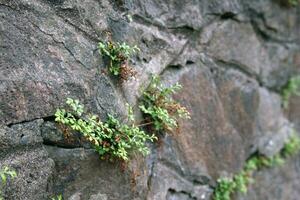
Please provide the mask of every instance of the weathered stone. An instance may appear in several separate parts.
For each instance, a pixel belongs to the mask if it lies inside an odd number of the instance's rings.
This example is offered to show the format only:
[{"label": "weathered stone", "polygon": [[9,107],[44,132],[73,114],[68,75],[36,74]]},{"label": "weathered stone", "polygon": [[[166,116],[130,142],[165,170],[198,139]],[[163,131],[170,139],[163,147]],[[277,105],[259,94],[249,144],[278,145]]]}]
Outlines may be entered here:
[{"label": "weathered stone", "polygon": [[[0,148],[4,151],[18,147],[22,146],[26,147],[27,146],[33,146],[41,144],[43,140],[41,136],[40,127],[43,122],[43,120],[35,120],[35,121],[19,124],[14,125],[9,128],[5,126],[1,127],[0,130]],[[2,153],[4,152],[0,152],[0,156]]]},{"label": "weathered stone", "polygon": [[0,168],[7,166],[16,171],[17,173],[17,177],[10,181],[8,186],[3,190],[3,198],[8,200],[13,199],[17,200],[24,199],[47,199],[51,191],[50,192],[54,164],[53,160],[49,158],[47,153],[42,145],[42,140],[40,128],[44,120],[35,120],[35,121],[14,125],[9,128],[4,126],[0,128]]},{"label": "weathered stone", "polygon": [[81,195],[83,195],[79,192],[74,194],[69,198],[67,199],[69,200],[80,200],[81,199]]},{"label": "weathered stone", "polygon": [[170,0],[161,2],[156,0],[152,1],[148,1],[144,0],[140,1],[135,0],[132,4],[132,8],[135,15],[141,18],[150,23],[156,24],[159,26],[170,28],[172,29],[189,27],[190,28],[197,30],[214,18],[218,15],[221,15],[225,13],[230,13],[237,14],[241,9],[241,4],[239,4],[237,0],[231,1],[225,1],[215,0],[211,1],[207,0],[197,1],[189,1],[187,0],[179,2],[175,0]]},{"label": "weathered stone", "polygon": [[95,195],[93,195],[89,198],[91,199],[89,200],[108,200],[108,199],[107,195],[99,193]]},{"label": "weathered stone", "polygon": [[299,154],[287,160],[283,166],[279,167],[269,168],[261,171],[255,174],[254,179],[254,184],[250,185],[249,192],[245,195],[240,195],[234,199],[245,200],[262,200],[260,199],[269,200],[280,200],[284,199],[289,200],[297,200],[300,194],[299,191],[299,162],[300,164],[299,158]]},{"label": "weathered stone", "polygon": [[91,148],[91,147],[90,143],[86,140],[82,134],[74,131],[62,125],[55,124],[52,122],[44,122],[41,128],[41,135],[43,139],[44,144],[58,146],[62,147],[71,148],[82,147]]},{"label": "weathered stone", "polygon": [[[245,160],[251,153],[251,149],[255,136],[255,126],[254,121],[258,103],[258,88],[257,84],[239,73],[235,72],[222,73],[214,80],[210,71],[201,64],[197,63],[182,70],[182,73],[176,73],[176,77],[180,74],[179,79],[167,77],[166,80],[179,81],[183,86],[184,89],[176,96],[182,104],[186,106],[191,113],[192,119],[180,121],[180,134],[170,138],[165,143],[166,148],[163,148],[162,158],[176,167],[184,174],[194,179],[195,181],[202,182],[200,177],[205,176],[209,179],[212,177],[217,178],[225,171],[231,173],[241,168]],[[214,163],[219,159],[224,159],[222,163]]]},{"label": "weathered stone", "polygon": [[251,18],[253,26],[258,29],[258,33],[261,37],[266,38],[270,41],[286,43],[293,42],[299,42],[298,34],[300,30],[298,25],[295,25],[299,23],[299,15],[297,14],[299,11],[299,7],[289,8],[279,3],[287,1],[273,1],[269,0],[267,1],[243,1],[244,6],[247,8],[249,17]]},{"label": "weathered stone", "polygon": [[[12,1],[2,1],[2,5],[8,6],[1,6],[2,19],[1,22],[1,30],[2,40],[1,53],[2,57],[1,62],[0,89],[0,122],[6,124],[14,123],[22,121],[26,121],[47,116],[52,116],[56,108],[65,102],[66,97],[71,97],[89,101],[93,93],[98,91],[97,86],[104,81],[107,86],[111,83],[106,79],[102,80],[97,71],[99,65],[101,60],[96,49],[96,43],[89,40],[82,32],[76,32],[76,28],[71,25],[64,22],[53,10],[50,6],[42,2],[32,2],[22,1],[18,2]],[[107,88],[100,93],[111,94],[108,99],[103,100],[116,108],[119,97],[115,92],[108,91],[104,92]],[[104,104],[105,109],[110,109]],[[102,82],[97,81],[101,79]]]},{"label": "weathered stone", "polygon": [[85,150],[80,148],[72,149],[65,149],[48,146],[46,147],[50,157],[55,161],[55,171],[53,183],[53,193],[59,194],[63,194],[66,199],[81,192],[80,199],[89,199],[91,195],[101,192],[101,194],[109,196],[110,200],[125,199],[132,200],[133,195],[130,183],[130,175],[126,171],[122,171],[121,165],[115,162],[110,162],[100,159],[98,155],[92,150]]},{"label": "weathered stone", "polygon": [[[42,1],[24,0],[0,0],[0,157],[0,166],[11,166],[17,170],[19,176],[14,180],[9,180],[9,185],[4,190],[4,199],[16,199],[45,200],[61,193],[65,199],[82,200],[102,199],[135,200],[181,200],[210,199],[217,179],[225,175],[231,175],[242,169],[247,158],[256,151],[269,157],[277,153],[291,132],[291,120],[299,131],[299,97],[292,97],[286,113],[290,121],[285,118],[278,93],[289,77],[299,72],[300,29],[299,22],[299,7],[285,7],[281,1],[265,0],[246,1],[238,0],[164,0],[114,0],[46,0]],[[126,102],[135,107],[138,121],[143,120],[137,108],[142,91],[149,83],[151,74],[161,75],[164,84],[169,85],[178,81],[183,85],[183,90],[174,97],[191,111],[192,120],[180,120],[179,134],[161,136],[159,143],[149,144],[152,153],[146,158],[133,154],[132,159],[124,170],[119,162],[102,161],[80,134],[75,132],[69,137],[69,131],[54,122],[53,118],[56,108],[63,106],[67,97],[79,99],[85,106],[87,111],[99,115],[102,120],[112,113],[123,122],[126,117]],[[297,161],[289,161],[288,166],[257,173],[257,184],[250,189],[249,197],[238,197],[242,199],[298,199]],[[138,46],[142,50],[130,59],[129,65],[137,71],[136,77],[122,83],[116,77],[110,76],[97,48],[97,42],[110,39]],[[275,190],[281,184],[283,189]]]},{"label": "weathered stone", "polygon": [[227,20],[213,23],[205,28],[201,39],[203,44],[207,44],[206,48],[209,55],[214,58],[218,61],[230,65],[234,68],[240,69],[250,76],[258,77],[264,77],[270,72],[271,68],[271,64],[268,58],[267,52],[265,48],[261,43],[251,25],[247,24],[239,23],[233,20]]},{"label": "weathered stone", "polygon": [[151,199],[155,200],[166,199],[166,200],[180,198],[178,197],[183,197],[187,199],[191,199],[200,200],[205,199],[205,200],[210,198],[212,191],[207,185],[197,185],[196,182],[192,182],[188,180],[181,176],[178,172],[162,162],[158,162],[154,166],[150,182],[150,189],[148,193],[147,199]]},{"label": "weathered stone", "polygon": [[22,150],[16,149],[11,153],[1,157],[0,167],[8,166],[13,169],[17,172],[17,177],[10,181],[3,191],[3,195],[4,199],[10,200],[33,199],[47,199],[51,193],[52,182],[52,178],[54,167],[54,163],[52,159],[49,159],[48,155],[44,148],[40,146],[35,148],[26,150],[27,149]]},{"label": "weathered stone", "polygon": [[[261,88],[259,91],[260,97],[260,101],[257,118],[257,131],[258,137],[257,142],[258,148],[257,146],[259,152],[267,156],[271,156],[278,152],[283,146],[288,137],[292,133],[292,129],[291,125],[283,115],[281,107],[281,100],[279,96],[275,94],[271,93],[265,89]],[[276,116],[276,118],[273,117]]]},{"label": "weathered stone", "polygon": [[294,124],[296,129],[300,132],[300,107],[299,105],[300,101],[300,97],[298,96],[292,96],[290,100],[287,113],[288,117]]}]

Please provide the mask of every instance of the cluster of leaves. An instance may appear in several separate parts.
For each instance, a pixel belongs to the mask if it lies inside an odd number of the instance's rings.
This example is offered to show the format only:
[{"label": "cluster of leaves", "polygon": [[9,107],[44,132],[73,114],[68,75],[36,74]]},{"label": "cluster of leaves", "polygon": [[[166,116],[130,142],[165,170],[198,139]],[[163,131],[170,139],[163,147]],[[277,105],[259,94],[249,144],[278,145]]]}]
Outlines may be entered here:
[{"label": "cluster of leaves", "polygon": [[68,98],[66,103],[70,106],[68,110],[62,109],[57,109],[55,116],[55,121],[59,122],[70,127],[74,130],[82,133],[87,140],[90,141],[94,148],[99,154],[103,158],[107,156],[119,158],[124,160],[128,160],[128,153],[131,149],[135,149],[145,155],[149,153],[149,150],[146,146],[146,141],[152,141],[157,138],[153,135],[151,136],[147,134],[134,124],[134,119],[132,109],[129,105],[128,108],[128,115],[127,124],[123,124],[118,121],[114,116],[108,114],[108,119],[106,122],[102,122],[98,116],[90,114],[84,114],[84,107],[80,104],[78,100],[75,100]]},{"label": "cluster of leaves", "polygon": [[237,192],[246,193],[247,191],[247,187],[251,182],[252,184],[253,180],[251,177],[251,171],[246,170],[242,170],[239,174],[237,174],[232,178],[225,177],[223,178],[218,179],[217,184],[217,186],[214,191],[214,200],[230,200],[233,193]]},{"label": "cluster of leaves", "polygon": [[299,2],[299,0],[287,0],[289,5],[293,6],[297,6]]},{"label": "cluster of leaves", "polygon": [[288,142],[286,142],[281,152],[282,157],[287,158],[292,156],[296,154],[300,151],[300,138],[297,136],[295,132],[294,132],[290,138],[289,138]]},{"label": "cluster of leaves", "polygon": [[298,95],[299,97],[300,93],[299,91],[300,89],[300,76],[296,76],[291,78],[283,89],[281,94],[283,103],[283,107],[286,108],[288,107],[290,97],[293,95]]},{"label": "cluster of leaves", "polygon": [[172,99],[171,95],[175,93],[182,88],[180,84],[176,83],[176,84],[169,87],[163,87],[160,80],[158,76],[153,76],[150,84],[147,90],[143,93],[142,104],[140,107],[141,111],[148,117],[146,119],[152,123],[153,123],[155,130],[159,131],[160,130],[167,130],[171,131],[178,126],[178,118],[185,118],[189,119],[190,115],[186,108],[182,106],[178,103]]},{"label": "cluster of leaves", "polygon": [[56,197],[52,197],[51,200],[63,200],[63,199],[62,195],[57,195]]},{"label": "cluster of leaves", "polygon": [[268,157],[261,155],[257,155],[253,156],[247,161],[246,166],[245,168],[248,170],[253,172],[263,168],[267,168],[272,167],[283,165],[285,161],[281,155],[280,154],[276,154],[276,155],[269,157]]},{"label": "cluster of leaves", "polygon": [[111,73],[116,76],[120,75],[122,80],[126,80],[130,77],[134,76],[136,73],[132,68],[128,66],[128,59],[135,53],[140,50],[137,46],[133,46],[133,47],[130,46],[125,43],[119,43],[117,42],[115,43],[111,41],[107,41],[109,42],[99,42],[99,48],[100,54],[101,54],[108,57],[109,59],[109,68],[108,66],[110,73]]},{"label": "cluster of leaves", "polygon": [[13,178],[15,178],[17,175],[16,171],[12,169],[10,169],[10,168],[6,166],[4,167],[0,170],[1,183],[0,188],[0,200],[3,200],[1,189],[3,187],[6,185],[7,179],[8,177]]},{"label": "cluster of leaves", "polygon": [[224,177],[217,180],[217,186],[214,191],[214,200],[230,200],[231,198],[232,193],[235,192],[236,185],[232,178]]},{"label": "cluster of leaves", "polygon": [[259,170],[263,168],[267,168],[282,165],[288,157],[292,156],[296,154],[300,151],[300,138],[294,133],[285,144],[281,151],[277,154],[271,157],[267,157],[262,155],[257,154],[248,159],[244,168],[242,171],[231,178],[226,177],[218,179],[216,189],[215,187],[213,198],[214,196],[214,200],[230,200],[233,194],[237,192],[247,193],[247,189],[248,185],[254,182],[252,176],[254,172]]}]

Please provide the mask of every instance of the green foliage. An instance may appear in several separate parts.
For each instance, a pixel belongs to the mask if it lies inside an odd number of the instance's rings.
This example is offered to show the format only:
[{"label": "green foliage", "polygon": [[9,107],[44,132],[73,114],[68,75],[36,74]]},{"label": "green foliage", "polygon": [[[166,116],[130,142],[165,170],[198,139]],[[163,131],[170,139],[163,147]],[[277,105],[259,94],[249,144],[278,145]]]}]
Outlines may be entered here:
[{"label": "green foliage", "polygon": [[254,181],[253,180],[251,177],[249,172],[245,170],[242,170],[239,174],[235,175],[233,180],[234,180],[236,186],[235,189],[240,192],[243,193],[247,193],[247,186]]},{"label": "green foliage", "polygon": [[287,0],[288,4],[292,6],[297,6],[299,2],[299,0]]},{"label": "green foliage", "polygon": [[231,198],[232,193],[235,191],[236,185],[233,179],[225,177],[223,178],[218,179],[217,184],[217,186],[214,191],[214,200],[230,200]]},{"label": "green foliage", "polygon": [[269,157],[268,157],[261,155],[256,155],[251,157],[247,162],[245,166],[245,169],[248,171],[254,171],[262,169],[262,168],[279,166],[284,164],[285,161],[284,160],[281,155],[282,154],[276,154],[276,155]]},{"label": "green foliage", "polygon": [[217,184],[217,186],[214,191],[214,200],[230,200],[233,193],[237,192],[246,193],[247,191],[247,187],[251,182],[252,184],[252,179],[248,171],[244,170],[243,170],[238,174],[237,174],[232,178],[225,177],[218,179]]},{"label": "green foliage", "polygon": [[5,185],[7,180],[7,177],[15,178],[17,176],[16,171],[9,168],[9,167],[6,166],[0,171],[1,183]]},{"label": "green foliage", "polygon": [[99,42],[99,50],[101,54],[108,57],[110,61],[109,67],[109,71],[114,75],[117,76],[121,74],[122,72],[122,67],[124,70],[124,67],[126,68],[128,60],[133,54],[140,50],[137,46],[133,46],[133,47],[130,46],[125,43],[114,43],[111,41],[107,41],[109,42]]},{"label": "green foliage", "polygon": [[155,130],[164,130],[162,129],[171,130],[178,126],[178,121],[177,123],[178,118],[185,118],[189,119],[190,115],[186,108],[182,106],[178,103],[172,99],[171,95],[175,93],[182,88],[180,84],[176,83],[170,87],[163,87],[158,76],[153,76],[150,84],[147,90],[143,94],[142,105],[139,106],[141,110],[150,120],[154,125]]},{"label": "green foliage", "polygon": [[108,119],[106,122],[102,122],[98,116],[90,114],[85,115],[83,112],[84,108],[79,102],[80,101],[68,98],[66,102],[69,106],[69,110],[61,109],[57,109],[55,116],[55,121],[59,122],[70,127],[74,130],[82,133],[88,141],[90,141],[96,151],[102,157],[106,155],[119,158],[124,160],[128,160],[128,153],[131,149],[135,149],[145,155],[149,153],[149,150],[146,146],[145,141],[152,141],[157,138],[154,135],[150,136],[143,131],[138,128],[134,123],[134,118],[132,114],[132,110],[129,106],[128,112],[129,116],[127,122],[132,125],[122,124],[112,115],[108,115]]},{"label": "green foliage", "polygon": [[300,138],[294,133],[285,144],[281,151],[277,154],[271,157],[268,157],[261,155],[256,154],[249,159],[247,161],[242,171],[231,178],[226,178],[228,177],[221,178],[217,181],[217,185],[214,191],[213,198],[215,200],[230,200],[233,193],[239,192],[243,193],[247,193],[247,186],[254,182],[252,177],[253,173],[259,170],[264,168],[268,168],[282,165],[288,157],[292,156],[300,151]]},{"label": "green foliage", "polygon": [[283,103],[283,107],[286,108],[288,107],[290,97],[293,95],[300,95],[299,88],[300,90],[300,76],[296,76],[291,78],[283,89],[281,94]]},{"label": "green foliage", "polygon": [[300,151],[300,138],[295,134],[297,133],[293,133],[293,134],[285,144],[282,150],[282,153],[283,157],[287,157],[292,156],[296,154]]},{"label": "green foliage", "polygon": [[62,195],[57,195],[56,197],[52,197],[51,200],[63,200],[63,199]]},{"label": "green foliage", "polygon": [[14,178],[18,175],[17,174],[15,170],[9,168],[9,167],[6,166],[4,167],[0,170],[1,183],[0,188],[0,200],[3,200],[1,189],[2,188],[5,186],[8,178],[9,177],[13,179]]}]

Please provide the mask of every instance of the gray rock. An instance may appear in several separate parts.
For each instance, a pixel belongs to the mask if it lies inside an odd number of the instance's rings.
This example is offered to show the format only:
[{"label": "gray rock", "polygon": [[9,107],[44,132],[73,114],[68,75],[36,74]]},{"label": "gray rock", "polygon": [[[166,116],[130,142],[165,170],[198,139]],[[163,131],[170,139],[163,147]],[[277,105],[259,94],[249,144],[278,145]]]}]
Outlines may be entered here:
[{"label": "gray rock", "polygon": [[108,200],[108,198],[106,194],[105,194],[97,193],[99,194],[92,195],[90,198],[90,200]]},{"label": "gray rock", "polygon": [[12,199],[16,200],[23,199],[47,199],[51,193],[52,179],[54,164],[53,160],[49,158],[47,153],[42,145],[43,141],[41,135],[40,127],[44,120],[35,120],[35,121],[14,125],[9,128],[4,126],[0,128],[0,144],[1,148],[0,157],[0,168],[7,166],[16,171],[17,173],[17,177],[10,181],[3,191],[3,198],[8,200]]},{"label": "gray rock", "polygon": [[74,131],[66,126],[64,126],[61,124],[50,122],[46,122],[42,124],[41,129],[41,135],[43,139],[43,143],[47,145],[60,146],[58,147],[71,148],[82,147],[91,148],[91,144],[87,141],[81,133]]},{"label": "gray rock", "polygon": [[[67,96],[82,100],[89,101],[92,95],[99,90],[94,91],[99,79],[98,67],[101,62],[100,56],[96,50],[96,42],[89,40],[87,36],[81,32],[77,32],[75,27],[65,21],[55,13],[51,6],[44,2],[12,1],[2,1],[1,11],[2,15],[1,22],[1,27],[2,43],[0,51],[2,56],[0,82],[0,117],[1,124],[8,124],[40,118],[49,116],[53,116],[56,108],[62,106]],[[111,94],[109,99],[104,99],[115,106],[118,97]],[[105,83],[109,84],[108,80],[104,78]],[[21,12],[20,7],[27,12]]]},{"label": "gray rock", "polygon": [[299,133],[300,131],[300,109],[299,105],[300,99],[299,95],[297,98],[297,96],[293,96],[290,100],[288,108],[287,113],[288,118],[294,123],[295,127],[296,128]]},{"label": "gray rock", "polygon": [[53,182],[53,193],[59,194],[63,194],[66,199],[76,194],[81,194],[79,199],[89,199],[92,194],[99,194],[97,193],[106,194],[112,200],[122,199],[131,200],[133,195],[130,183],[130,173],[121,170],[121,163],[102,160],[99,157],[93,150],[86,150],[81,148],[69,149],[64,149],[55,147],[47,146],[47,150],[50,157],[55,161],[55,172]]},{"label": "gray rock", "polygon": [[150,181],[151,185],[150,189],[148,193],[147,199],[159,200],[162,199],[176,199],[180,198],[201,200],[202,199],[209,199],[211,195],[212,191],[207,185],[198,185],[188,180],[183,177],[175,170],[161,162],[157,162],[154,166]]},{"label": "gray rock", "polygon": [[213,23],[205,28],[203,34],[201,43],[207,44],[206,50],[210,56],[214,58],[218,61],[229,65],[233,68],[237,68],[245,73],[250,76],[258,77],[261,79],[269,74],[272,68],[266,49],[260,41],[251,25],[244,23],[239,23],[233,20],[227,20]]},{"label": "gray rock", "polygon": [[[0,0],[0,146],[0,166],[9,166],[16,169],[18,176],[15,180],[10,180],[3,191],[5,199],[45,200],[61,193],[65,199],[89,200],[93,199],[144,200],[210,199],[217,179],[221,176],[234,174],[242,169],[246,159],[255,152],[270,156],[278,152],[289,135],[293,126],[300,131],[299,112],[299,97],[292,97],[289,108],[284,112],[281,107],[280,90],[290,77],[300,71],[299,7],[289,7],[282,5],[282,1],[264,0],[245,1],[239,0],[120,0],[116,1],[104,0],[46,0],[42,1],[26,0]],[[113,114],[122,121],[126,118],[125,103],[129,103],[136,108],[137,119],[142,121],[142,115],[137,109],[143,89],[149,84],[151,74],[161,75],[165,86],[179,81],[184,87],[174,98],[187,107],[192,116],[192,120],[180,120],[179,133],[162,137],[158,143],[150,144],[151,154],[145,158],[135,154],[124,170],[124,164],[101,160],[79,133],[66,131],[64,127],[54,123],[53,118],[56,109],[64,106],[67,97],[79,99],[85,106],[87,111],[99,115],[104,121],[108,114]],[[299,188],[297,161],[290,160],[286,166],[257,173],[257,182],[250,190],[249,197],[236,197],[240,199],[297,199]],[[109,75],[102,57],[98,52],[97,43],[108,39],[109,31],[113,40],[139,46],[141,50],[130,59],[129,65],[137,71],[136,77],[122,83],[116,78]]]},{"label": "gray rock", "polygon": [[80,200],[82,195],[80,192],[78,192],[74,194],[69,198],[67,199],[69,200]]},{"label": "gray rock", "polygon": [[132,7],[134,14],[140,17],[146,21],[157,25],[174,29],[188,27],[193,29],[198,30],[204,25],[213,19],[218,15],[221,15],[225,13],[231,13],[236,14],[241,11],[242,7],[237,0],[231,1],[225,1],[215,0],[211,1],[207,0],[197,1],[189,1],[187,0],[179,2],[175,0],[170,0],[162,2],[157,0],[149,1],[144,0],[140,2],[136,0],[132,2]]},{"label": "gray rock", "polygon": [[14,151],[6,155],[5,157],[1,156],[0,167],[8,166],[13,169],[17,172],[17,177],[10,181],[6,187],[4,187],[3,194],[4,199],[10,200],[33,199],[47,199],[51,193],[53,172],[54,168],[54,164],[53,160],[49,158],[47,153],[44,148],[40,146],[35,148],[26,150],[14,149]]},{"label": "gray rock", "polygon": [[283,199],[292,200],[297,200],[299,195],[298,183],[299,175],[299,155],[298,155],[288,160],[283,166],[269,169],[263,170],[256,174],[254,178],[255,184],[250,185],[249,191],[248,191],[247,195],[239,195],[234,199],[241,200],[259,200],[263,199],[270,200],[279,200]]},{"label": "gray rock", "polygon": [[268,0],[266,1],[243,1],[244,6],[248,9],[248,13],[252,20],[252,23],[255,28],[259,30],[258,32],[262,37],[266,37],[270,40],[276,42],[299,42],[298,34],[299,32],[299,26],[295,25],[299,22],[299,20],[297,12],[299,12],[299,7],[292,8],[288,8],[281,4],[283,1],[274,1]]},{"label": "gray rock", "polygon": [[[0,146],[2,150],[7,150],[22,146],[24,147],[29,146],[33,146],[41,144],[43,140],[41,136],[41,134],[40,127],[43,122],[43,120],[33,120],[35,121],[19,124],[14,125],[9,128],[6,126],[2,126],[0,129]],[[0,154],[2,154],[1,151]]]},{"label": "gray rock", "polygon": [[291,134],[292,130],[292,126],[283,115],[281,107],[281,100],[279,96],[266,90],[267,89],[260,88],[259,93],[260,97],[257,120],[257,131],[258,137],[257,141],[258,147],[258,151],[263,154],[267,156],[271,156],[275,154],[283,147],[284,143],[289,135]]}]

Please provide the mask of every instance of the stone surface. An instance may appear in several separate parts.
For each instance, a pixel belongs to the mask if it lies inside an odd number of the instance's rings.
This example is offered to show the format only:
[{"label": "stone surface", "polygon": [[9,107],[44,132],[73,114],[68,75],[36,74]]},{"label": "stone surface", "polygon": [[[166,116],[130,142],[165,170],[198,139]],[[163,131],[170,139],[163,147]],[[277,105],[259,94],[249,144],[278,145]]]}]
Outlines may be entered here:
[{"label": "stone surface", "polygon": [[[290,77],[300,72],[300,6],[289,7],[280,0],[256,0],[252,1],[234,0],[120,0],[116,1],[108,0],[0,0],[0,167],[9,166],[17,170],[18,176],[15,180],[9,180],[2,193],[7,200],[30,199],[45,200],[60,194],[66,199],[75,200],[127,200],[210,200],[217,179],[222,176],[231,175],[242,169],[247,158],[256,152],[269,156],[278,152],[294,127],[300,131],[300,98],[292,96],[289,108],[284,111],[281,106],[280,90]],[[179,81],[184,87],[174,98],[183,104],[191,112],[192,120],[179,120],[180,126],[176,133],[163,135],[157,143],[149,145],[152,154],[144,158],[134,154],[128,164],[100,160],[80,133],[75,133],[54,122],[55,109],[63,106],[67,97],[79,99],[85,106],[87,111],[97,114],[104,120],[109,113],[124,121],[126,115],[125,104],[130,103],[135,109],[137,119],[142,120],[138,107],[142,91],[149,83],[151,74],[161,75],[164,85],[169,85]],[[249,196],[237,196],[236,199],[275,199],[296,200],[299,195],[298,160],[289,160],[285,167],[265,170],[256,174],[256,184],[250,188]],[[142,50],[132,57],[129,63],[137,72],[137,76],[123,83],[108,74],[105,64],[97,48],[97,42],[109,39],[137,46]]]},{"label": "stone surface", "polygon": [[43,143],[47,145],[57,146],[65,148],[71,148],[82,147],[91,148],[90,144],[84,137],[81,133],[72,131],[72,130],[65,126],[56,124],[53,122],[46,121],[48,122],[43,123],[41,127],[41,136],[43,139]]},{"label": "stone surface", "polygon": [[5,153],[2,152],[8,151],[11,149],[20,147],[25,146],[35,146],[40,144],[43,140],[41,136],[41,133],[40,128],[43,122],[43,120],[33,120],[35,121],[19,124],[17,124],[10,127],[11,128],[4,126],[0,127],[0,136],[1,140],[0,144],[1,150],[0,155]]},{"label": "stone surface", "polygon": [[239,68],[250,75],[255,76],[265,76],[271,69],[271,64],[267,56],[267,51],[261,43],[254,30],[252,26],[248,24],[239,23],[233,20],[228,20],[224,21],[213,23],[205,28],[203,34],[201,44],[208,44],[206,48],[207,53],[212,57],[221,62],[230,64],[234,67]]},{"label": "stone surface", "polygon": [[52,159],[49,158],[47,153],[43,147],[39,147],[28,150],[20,150],[14,149],[14,152],[5,156],[6,157],[1,157],[1,166],[9,166],[17,172],[17,177],[10,182],[3,191],[3,195],[4,199],[10,200],[33,199],[47,199],[51,193],[50,189],[52,185],[51,185],[54,167],[54,163]]},{"label": "stone surface", "polygon": [[98,196],[102,198],[108,197],[113,200],[122,199],[126,199],[131,200],[133,197],[132,189],[130,183],[130,175],[123,170],[121,163],[115,163],[102,160],[99,157],[93,150],[85,150],[81,148],[69,149],[65,149],[48,146],[47,149],[49,156],[55,161],[55,172],[53,182],[53,192],[56,194],[63,194],[67,197],[71,197],[77,199],[73,196],[80,196],[80,199],[94,199]]},{"label": "stone surface", "polygon": [[[16,2],[14,1],[1,1],[1,58],[1,64],[0,87],[1,101],[0,105],[1,123],[7,124],[30,120],[48,116],[52,116],[58,106],[62,105],[67,97],[72,97],[87,101],[94,101],[93,106],[102,107],[106,109],[114,109],[120,105],[120,109],[122,109],[119,98],[111,84],[107,78],[99,76],[99,67],[101,60],[96,48],[96,42],[89,40],[82,32],[77,32],[75,27],[65,22],[59,15],[55,15],[51,2],[25,1]],[[103,96],[91,96],[91,93],[96,92],[102,87]],[[106,114],[104,109],[101,114]],[[103,106],[101,104],[105,102]]]},{"label": "stone surface", "polygon": [[[197,181],[197,176],[207,175],[207,180],[211,176],[215,178],[219,176],[222,171],[226,171],[233,172],[240,168],[246,155],[241,136],[228,120],[226,111],[223,106],[222,102],[215,83],[211,76],[211,74],[207,67],[197,63],[184,70],[179,80],[184,89],[178,94],[178,98],[182,104],[187,106],[187,108],[191,113],[192,119],[180,121],[180,125],[179,134],[170,138],[172,144],[167,145],[162,159],[164,159],[169,162],[178,167],[183,165],[181,170],[194,179],[193,181],[202,182],[201,179]],[[223,158],[225,159],[221,164],[214,161]],[[175,154],[171,157],[170,153]],[[232,144],[241,144],[240,146]]]},{"label": "stone surface", "polygon": [[295,127],[299,132],[300,130],[300,106],[299,108],[300,97],[298,96],[293,96],[290,100],[288,109],[287,114],[289,119],[294,123]]},{"label": "stone surface", "polygon": [[293,200],[297,200],[299,196],[299,188],[298,190],[299,184],[298,182],[299,178],[299,165],[300,163],[299,158],[299,154],[286,162],[284,166],[280,167],[276,167],[272,169],[263,170],[256,174],[254,178],[255,182],[256,183],[249,187],[249,191],[247,195],[240,195],[235,199],[244,200],[259,200],[263,199],[268,200],[280,200],[284,199]]},{"label": "stone surface", "polygon": [[2,190],[4,199],[12,200],[31,199],[46,199],[50,193],[54,164],[53,160],[48,157],[48,153],[41,144],[42,140],[40,133],[39,125],[41,124],[42,120],[37,120],[30,123],[14,125],[12,128],[4,127],[0,129],[1,135],[1,142],[0,163],[0,168],[7,166],[16,171],[17,177],[9,182],[7,186]]}]

